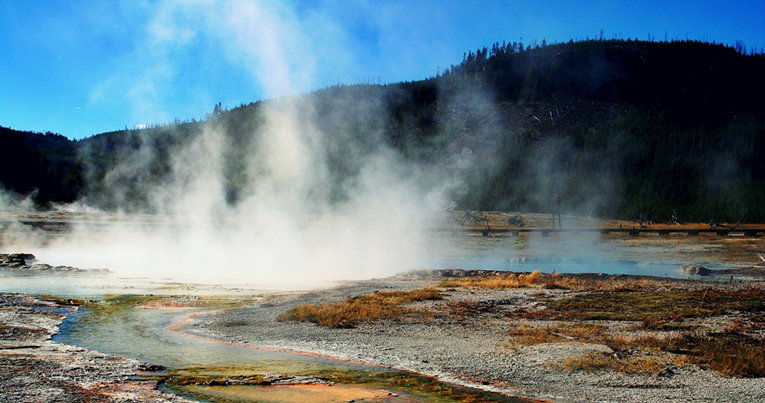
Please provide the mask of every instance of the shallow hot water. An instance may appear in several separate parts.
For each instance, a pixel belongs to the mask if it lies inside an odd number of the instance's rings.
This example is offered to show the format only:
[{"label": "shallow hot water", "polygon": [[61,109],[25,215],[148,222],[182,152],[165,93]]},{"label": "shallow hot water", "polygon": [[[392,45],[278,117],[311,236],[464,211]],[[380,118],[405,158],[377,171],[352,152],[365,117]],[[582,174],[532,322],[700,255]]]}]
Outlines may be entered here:
[{"label": "shallow hot water", "polygon": [[735,268],[741,265],[723,264],[727,239],[700,237],[695,238],[647,236],[639,237],[604,237],[597,235],[558,234],[547,237],[523,234],[515,237],[503,236],[489,237],[471,236],[443,237],[441,246],[432,255],[431,267],[442,269],[477,269],[522,272],[538,271],[548,273],[599,273],[617,275],[639,275],[678,278],[696,278],[681,271],[682,266],[690,264],[702,265],[711,270]]},{"label": "shallow hot water", "polygon": [[[471,396],[474,401],[521,401],[503,396],[449,387],[422,376],[366,365],[304,355],[231,345],[186,336],[169,331],[167,327],[181,321],[190,314],[202,310],[161,310],[134,308],[131,303],[104,302],[92,309],[86,307],[65,320],[61,327],[61,333],[53,339],[64,343],[97,350],[106,353],[135,358],[167,367],[166,374],[221,375],[256,375],[277,374],[293,376],[317,376],[339,382],[333,388],[306,386],[296,388],[265,386],[209,387],[205,386],[177,387],[171,391],[205,401],[263,401],[263,396],[269,396],[268,401],[302,402],[333,401],[339,396],[349,397],[339,401],[356,400],[366,397],[365,401],[428,402],[454,402],[464,400],[465,396]],[[380,390],[394,390],[398,395],[395,400],[385,394]]]},{"label": "shallow hot water", "polygon": [[61,334],[53,338],[63,343],[94,349],[106,353],[135,358],[155,364],[160,364],[169,368],[214,367],[230,366],[236,367],[261,365],[270,368],[283,368],[287,370],[317,366],[336,366],[344,368],[359,368],[358,365],[320,358],[224,344],[182,335],[166,330],[166,327],[179,322],[195,311],[187,310],[165,310],[126,308],[103,314],[86,308],[66,320],[61,328]]}]

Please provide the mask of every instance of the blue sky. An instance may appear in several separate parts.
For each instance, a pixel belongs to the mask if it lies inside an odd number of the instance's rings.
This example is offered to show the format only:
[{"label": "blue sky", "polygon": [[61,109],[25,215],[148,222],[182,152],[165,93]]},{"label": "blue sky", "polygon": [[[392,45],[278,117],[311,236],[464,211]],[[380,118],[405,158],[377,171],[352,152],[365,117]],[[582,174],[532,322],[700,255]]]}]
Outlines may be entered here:
[{"label": "blue sky", "polygon": [[605,38],[672,39],[698,39],[733,44],[737,39],[758,50],[765,46],[765,1],[448,1],[371,1],[153,0],[60,0],[2,0],[0,10],[0,125],[20,130],[56,132],[75,139],[135,125],[203,117],[218,102],[230,107],[266,98],[305,91],[339,83],[392,82],[423,79],[462,59],[463,53],[500,41],[555,42],[598,37],[602,29]]}]

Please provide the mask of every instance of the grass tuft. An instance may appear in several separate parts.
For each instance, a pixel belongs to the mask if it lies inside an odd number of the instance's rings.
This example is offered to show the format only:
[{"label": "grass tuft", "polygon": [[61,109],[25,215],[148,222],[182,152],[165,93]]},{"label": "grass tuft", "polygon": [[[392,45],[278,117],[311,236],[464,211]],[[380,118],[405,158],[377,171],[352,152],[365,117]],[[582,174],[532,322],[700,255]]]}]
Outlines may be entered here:
[{"label": "grass tuft", "polygon": [[591,352],[586,354],[567,358],[558,366],[564,369],[574,371],[579,370],[587,372],[610,371],[614,371],[627,374],[645,374],[656,375],[664,373],[669,366],[680,366],[685,365],[683,360],[676,361],[673,357],[661,358],[663,357],[645,356],[619,358],[612,354],[607,354]]},{"label": "grass tuft", "polygon": [[407,291],[382,291],[357,297],[353,297],[341,302],[332,304],[305,304],[290,309],[276,317],[280,321],[306,321],[315,323],[320,326],[332,328],[352,328],[363,322],[373,322],[379,320],[421,316],[425,313],[404,307],[404,305],[418,301],[443,299],[442,295],[438,290],[430,288]]},{"label": "grass tuft", "polygon": [[538,282],[540,274],[537,270],[527,274],[517,274],[511,273],[487,277],[467,277],[448,279],[441,281],[438,286],[442,288],[455,287],[470,287],[492,289],[525,288],[530,287]]},{"label": "grass tuft", "polygon": [[579,323],[561,322],[542,327],[533,327],[526,325],[521,325],[510,331],[511,338],[510,345],[531,345],[545,343],[550,343],[572,341],[590,341],[601,335],[605,332],[606,328],[602,326],[583,323]]}]

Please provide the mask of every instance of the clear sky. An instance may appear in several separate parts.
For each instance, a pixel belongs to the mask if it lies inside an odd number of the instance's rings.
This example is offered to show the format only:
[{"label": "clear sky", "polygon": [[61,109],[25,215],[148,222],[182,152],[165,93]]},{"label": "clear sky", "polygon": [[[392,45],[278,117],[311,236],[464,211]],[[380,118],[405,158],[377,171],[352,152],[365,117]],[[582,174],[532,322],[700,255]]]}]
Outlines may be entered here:
[{"label": "clear sky", "polygon": [[0,125],[20,130],[57,132],[74,139],[137,125],[203,117],[218,102],[230,107],[275,96],[306,91],[340,83],[377,82],[383,83],[428,78],[449,65],[461,62],[464,53],[497,42],[565,42],[571,39],[598,38],[601,32],[607,38],[698,39],[731,44],[739,40],[758,51],[765,46],[765,0],[736,1],[613,0],[483,1],[453,0],[350,1],[202,0],[0,0]]}]

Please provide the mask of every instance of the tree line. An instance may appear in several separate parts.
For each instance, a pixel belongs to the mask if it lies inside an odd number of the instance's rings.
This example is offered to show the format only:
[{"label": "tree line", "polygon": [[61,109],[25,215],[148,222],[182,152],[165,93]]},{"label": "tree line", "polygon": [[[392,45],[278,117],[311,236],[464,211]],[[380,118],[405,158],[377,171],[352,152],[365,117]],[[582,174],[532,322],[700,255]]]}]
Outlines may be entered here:
[{"label": "tree line", "polygon": [[[765,221],[765,128],[765,110],[756,101],[765,91],[765,55],[742,47],[699,41],[596,40],[548,44],[499,43],[465,53],[462,61],[427,79],[390,84],[335,85],[297,96],[326,135],[326,155],[334,200],[343,201],[346,184],[359,174],[358,157],[381,142],[398,151],[404,159],[452,171],[465,183],[451,195],[457,208],[549,212],[554,210],[618,218],[650,217],[663,222],[676,214],[686,221],[729,220]],[[139,130],[120,130],[73,142],[57,135],[0,130],[0,143],[12,159],[3,159],[0,181],[6,189],[23,195],[36,191],[33,198],[41,206],[86,197],[110,209],[118,204],[106,174],[146,146],[154,150],[142,174],[123,178],[130,191],[120,195],[120,203],[129,200],[137,211],[145,207],[144,183],[160,184],[172,175],[172,156],[211,125],[224,135],[226,200],[236,204],[247,181],[257,180],[245,165],[264,127],[262,108],[280,100],[259,101],[229,109],[217,103],[212,112],[198,121],[176,121]],[[462,159],[471,163],[460,169]],[[24,166],[23,174],[12,168]]]}]

